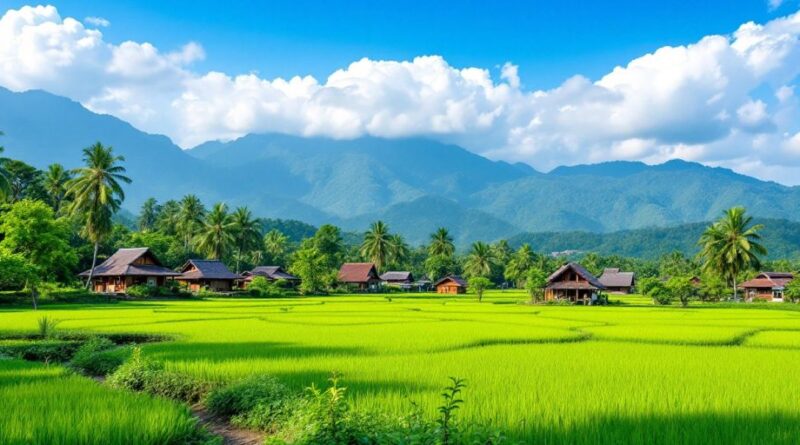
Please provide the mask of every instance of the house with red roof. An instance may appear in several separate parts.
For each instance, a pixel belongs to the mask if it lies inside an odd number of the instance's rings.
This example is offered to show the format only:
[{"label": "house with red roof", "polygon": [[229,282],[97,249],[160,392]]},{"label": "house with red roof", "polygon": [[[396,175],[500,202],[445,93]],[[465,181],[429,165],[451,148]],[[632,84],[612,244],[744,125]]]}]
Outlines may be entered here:
[{"label": "house with red roof", "polygon": [[378,290],[381,280],[374,263],[346,263],[342,265],[338,274],[338,282],[355,287],[362,291]]},{"label": "house with red roof", "polygon": [[756,299],[770,301],[782,301],[784,288],[794,277],[792,273],[778,272],[761,272],[755,278],[742,283],[740,288],[744,289],[745,299],[749,301]]}]

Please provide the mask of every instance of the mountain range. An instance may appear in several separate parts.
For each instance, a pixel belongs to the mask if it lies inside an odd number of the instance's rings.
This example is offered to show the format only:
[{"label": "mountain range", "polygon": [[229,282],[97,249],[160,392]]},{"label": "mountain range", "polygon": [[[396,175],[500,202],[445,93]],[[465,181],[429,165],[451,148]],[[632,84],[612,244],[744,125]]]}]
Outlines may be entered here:
[{"label": "mountain range", "polygon": [[81,150],[99,140],[125,157],[125,164],[134,183],[127,188],[126,208],[134,213],[148,196],[162,201],[193,193],[207,203],[223,200],[232,206],[247,205],[259,216],[301,220],[312,224],[333,223],[352,231],[364,231],[373,220],[382,219],[414,244],[422,243],[437,226],[449,227],[460,246],[477,239],[488,241],[528,233],[579,231],[599,233],[702,222],[717,218],[723,209],[740,204],[759,217],[798,220],[800,188],[762,181],[725,169],[677,160],[658,165],[618,161],[598,164],[560,167],[546,174],[526,165],[489,160],[460,147],[423,138],[385,139],[366,137],[349,140],[299,137],[279,134],[248,135],[229,142],[212,141],[184,151],[164,136],[148,134],[115,117],[93,113],[78,103],[42,91],[14,92],[0,88],[0,129],[6,134],[0,141],[6,148],[6,155],[42,168],[55,161],[74,168],[81,163]]}]

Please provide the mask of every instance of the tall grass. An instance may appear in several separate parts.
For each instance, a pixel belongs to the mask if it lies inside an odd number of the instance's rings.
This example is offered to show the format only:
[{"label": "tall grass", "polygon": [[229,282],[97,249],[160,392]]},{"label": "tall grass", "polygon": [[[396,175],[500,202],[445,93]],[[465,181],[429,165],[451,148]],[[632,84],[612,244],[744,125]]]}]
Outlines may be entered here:
[{"label": "tall grass", "polygon": [[[573,307],[500,304],[528,300],[524,293],[490,292],[481,306],[468,298],[394,295],[390,303],[382,297],[344,296],[287,300],[219,300],[121,303],[112,307],[77,306],[50,307],[45,314],[59,318],[64,329],[172,334],[179,340],[142,346],[147,356],[164,362],[168,369],[215,381],[228,381],[259,374],[272,375],[296,391],[313,384],[323,387],[332,371],[340,373],[357,410],[403,414],[414,401],[429,419],[437,419],[441,382],[456,374],[470,383],[458,416],[464,421],[499,426],[512,438],[529,443],[794,443],[800,432],[796,401],[800,399],[800,384],[790,377],[800,364],[800,312],[742,305],[735,309],[698,305],[690,308],[641,306]],[[0,331],[29,329],[36,316],[27,311],[0,311]],[[91,403],[86,399],[79,399],[77,405]]]}]

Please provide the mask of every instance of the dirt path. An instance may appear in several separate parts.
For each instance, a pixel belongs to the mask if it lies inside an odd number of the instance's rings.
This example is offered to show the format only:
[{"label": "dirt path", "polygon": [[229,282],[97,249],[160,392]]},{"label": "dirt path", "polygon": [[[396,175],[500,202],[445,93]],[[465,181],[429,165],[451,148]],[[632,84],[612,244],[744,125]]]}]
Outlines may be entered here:
[{"label": "dirt path", "polygon": [[228,423],[215,418],[201,405],[195,405],[191,407],[193,413],[208,430],[214,434],[221,436],[225,445],[258,445],[263,444],[265,437],[263,433],[237,428]]}]

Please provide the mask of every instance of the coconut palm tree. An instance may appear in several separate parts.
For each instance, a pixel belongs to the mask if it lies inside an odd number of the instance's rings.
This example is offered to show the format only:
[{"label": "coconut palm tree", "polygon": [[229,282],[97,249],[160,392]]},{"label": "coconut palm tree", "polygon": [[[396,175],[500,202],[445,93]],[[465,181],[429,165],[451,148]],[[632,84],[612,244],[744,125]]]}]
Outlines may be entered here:
[{"label": "coconut palm tree", "polygon": [[491,273],[492,266],[496,265],[496,252],[490,245],[480,241],[472,244],[471,249],[464,264],[464,270],[467,275],[474,277],[480,276],[483,277],[488,277]]},{"label": "coconut palm tree", "polygon": [[81,235],[94,244],[92,265],[86,283],[87,289],[91,283],[96,263],[99,245],[112,231],[112,217],[120,207],[125,198],[122,183],[131,184],[131,179],[124,175],[126,168],[119,164],[124,161],[124,157],[114,155],[112,147],[105,147],[99,142],[83,150],[84,167],[74,170],[74,178],[69,181],[66,194],[71,200],[67,211],[82,223]]},{"label": "coconut palm tree", "polygon": [[192,241],[197,233],[203,226],[203,222],[206,212],[206,210],[201,201],[196,195],[190,194],[185,196],[180,203],[180,210],[178,216],[177,227],[178,233],[183,237],[185,250],[188,251]]},{"label": "coconut palm tree", "polygon": [[217,203],[207,215],[203,225],[195,238],[195,245],[199,252],[203,253],[210,259],[221,259],[228,251],[235,241],[231,218],[224,203]]},{"label": "coconut palm tree", "polygon": [[734,293],[734,299],[738,301],[737,282],[737,277],[743,271],[760,267],[759,255],[767,255],[767,250],[760,242],[761,238],[759,231],[764,227],[760,224],[752,225],[752,217],[748,216],[744,208],[736,207],[725,211],[722,218],[707,228],[698,242],[701,247],[700,255],[703,260],[703,271],[715,273],[724,278],[733,285]]},{"label": "coconut palm tree", "polygon": [[263,245],[265,253],[268,255],[270,261],[276,265],[284,265],[283,263],[288,252],[289,248],[289,239],[287,236],[277,229],[272,229],[263,237]]},{"label": "coconut palm tree", "polygon": [[410,256],[411,254],[409,245],[406,242],[402,235],[398,234],[392,234],[391,237],[391,241],[393,245],[393,249],[391,257],[389,262],[394,264],[399,265],[406,261]]},{"label": "coconut palm tree", "polygon": [[231,226],[237,250],[236,261],[236,274],[240,272],[240,266],[241,260],[245,252],[253,248],[257,247],[261,239],[261,220],[253,217],[252,213],[246,206],[237,208],[231,216]]},{"label": "coconut palm tree", "polygon": [[151,197],[144,202],[139,213],[138,222],[139,230],[143,232],[148,232],[155,229],[157,223],[161,212],[161,206],[159,206],[156,199]]},{"label": "coconut palm tree", "polygon": [[437,229],[430,237],[430,243],[428,247],[428,252],[430,256],[438,255],[451,257],[455,252],[455,248],[452,237],[450,235],[448,230],[442,227]]},{"label": "coconut palm tree", "polygon": [[521,246],[518,250],[511,255],[505,268],[504,277],[508,280],[514,281],[517,286],[520,286],[529,270],[534,266],[534,253],[530,245],[526,243]]},{"label": "coconut palm tree", "polygon": [[61,164],[55,163],[48,166],[43,178],[43,185],[50,199],[51,206],[56,214],[60,213],[67,189],[67,185],[72,176]]},{"label": "coconut palm tree", "polygon": [[367,258],[374,263],[378,270],[382,271],[383,267],[390,261],[394,254],[395,250],[394,240],[387,225],[382,221],[375,221],[371,226],[369,230],[364,234],[364,239],[360,248],[359,252],[361,256]]},{"label": "coconut palm tree", "polygon": [[161,207],[156,224],[157,230],[167,235],[173,236],[177,235],[177,228],[180,221],[179,217],[181,208],[180,203],[174,200],[167,200]]}]

